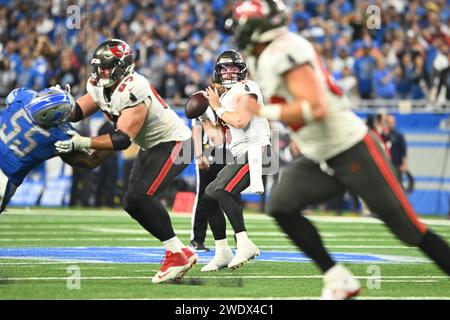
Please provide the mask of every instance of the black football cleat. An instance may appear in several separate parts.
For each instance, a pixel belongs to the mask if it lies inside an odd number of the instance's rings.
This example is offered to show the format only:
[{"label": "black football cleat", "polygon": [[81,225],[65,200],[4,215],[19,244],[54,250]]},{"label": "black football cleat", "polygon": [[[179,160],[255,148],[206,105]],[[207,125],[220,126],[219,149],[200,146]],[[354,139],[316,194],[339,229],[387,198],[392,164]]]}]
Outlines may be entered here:
[{"label": "black football cleat", "polygon": [[205,243],[198,242],[194,240],[193,239],[190,243],[190,247],[194,249],[195,251],[200,252],[208,252],[210,249],[203,244]]}]

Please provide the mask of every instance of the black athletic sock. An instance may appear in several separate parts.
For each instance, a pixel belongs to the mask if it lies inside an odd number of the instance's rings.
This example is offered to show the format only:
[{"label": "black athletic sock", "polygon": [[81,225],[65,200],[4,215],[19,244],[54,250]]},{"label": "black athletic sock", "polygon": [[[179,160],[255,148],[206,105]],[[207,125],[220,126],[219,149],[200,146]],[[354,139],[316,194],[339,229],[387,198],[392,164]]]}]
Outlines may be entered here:
[{"label": "black athletic sock", "polygon": [[202,200],[204,202],[207,214],[207,218],[212,232],[215,240],[221,240],[226,238],[226,222],[225,217],[222,211],[219,206],[219,203],[215,199],[211,197],[204,193]]},{"label": "black athletic sock", "polygon": [[236,201],[232,194],[224,190],[218,190],[213,193],[215,198],[219,203],[220,207],[227,216],[233,229],[235,233],[240,233],[238,232],[246,231],[243,214],[243,209]]},{"label": "black athletic sock", "polygon": [[448,244],[439,236],[432,231],[428,230],[424,235],[418,246],[422,251],[438,265],[446,274],[450,276],[450,248]]},{"label": "black athletic sock", "polygon": [[194,217],[193,228],[193,238],[192,240],[196,241],[198,243],[204,243],[205,241],[208,224],[208,221],[207,210],[205,202],[202,196],[197,203],[197,205]]},{"label": "black athletic sock", "polygon": [[142,227],[162,242],[173,238],[175,235],[167,209],[163,205],[158,199],[144,194],[135,194],[125,201],[124,208]]},{"label": "black athletic sock", "polygon": [[324,273],[336,264],[335,263],[323,245],[320,235],[314,225],[307,219],[300,214],[295,212],[289,213],[284,212],[284,213],[271,212],[272,216],[276,219],[278,223],[283,230],[299,248],[313,260],[319,267],[322,271]]}]

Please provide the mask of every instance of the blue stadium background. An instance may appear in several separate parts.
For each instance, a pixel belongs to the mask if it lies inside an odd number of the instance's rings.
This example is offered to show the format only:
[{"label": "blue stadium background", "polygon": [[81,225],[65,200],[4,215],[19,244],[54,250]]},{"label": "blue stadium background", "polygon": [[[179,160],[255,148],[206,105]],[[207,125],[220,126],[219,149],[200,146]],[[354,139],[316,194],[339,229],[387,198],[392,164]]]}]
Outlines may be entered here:
[{"label": "blue stadium background", "polygon": [[[449,65],[450,49],[450,1],[399,0],[393,1],[365,0],[285,0],[289,9],[290,29],[301,34],[312,42],[339,85],[351,99],[358,114],[364,118],[385,108],[396,116],[399,129],[407,138],[409,167],[416,180],[415,191],[409,195],[418,213],[448,215],[450,198]],[[96,0],[45,0],[37,2],[25,0],[0,0],[0,101],[15,87],[25,86],[38,90],[56,84],[71,84],[74,96],[82,96],[90,72],[89,61],[96,45],[107,38],[121,38],[128,42],[135,52],[136,69],[150,80],[162,97],[169,100],[181,115],[183,102],[191,93],[203,88],[209,83],[215,59],[221,51],[234,47],[233,39],[224,28],[224,22],[230,15],[234,1],[227,0],[193,1],[161,0],[122,0],[118,1]],[[37,170],[42,173],[32,175],[13,198],[13,205],[27,205],[59,205],[67,203],[71,176],[70,169],[57,162],[50,162]],[[195,171],[192,165],[182,175],[190,183],[194,183]],[[93,134],[103,120],[99,114],[90,123]],[[373,28],[369,26],[374,17],[380,19]],[[246,194],[246,199],[256,201],[257,197]]]},{"label": "blue stadium background", "polygon": [[[398,124],[398,128],[406,135],[409,157],[409,166],[415,180],[415,191],[408,195],[416,211],[422,214],[441,215],[447,215],[450,209],[450,113],[439,113],[421,112],[401,113],[394,111]],[[70,196],[71,176],[69,165],[65,165],[57,159],[59,172],[56,176],[49,177],[45,174],[46,170],[45,164],[33,171],[18,190],[12,201],[12,206],[32,206],[36,205],[51,206],[68,205]],[[196,178],[195,167],[192,163],[182,174],[180,178],[184,179],[193,186]],[[260,200],[258,195],[245,194],[243,200],[256,203]],[[366,119],[368,114],[373,114],[373,111],[356,111],[359,116]],[[186,123],[190,125],[190,120],[186,119],[183,111],[180,107],[177,113],[185,119]],[[103,115],[99,114],[94,117],[93,123],[97,120],[100,124],[103,120]],[[55,162],[52,162],[49,166],[55,167]],[[122,157],[119,157],[119,164],[122,163]],[[122,176],[122,172],[119,172],[119,180]]]}]

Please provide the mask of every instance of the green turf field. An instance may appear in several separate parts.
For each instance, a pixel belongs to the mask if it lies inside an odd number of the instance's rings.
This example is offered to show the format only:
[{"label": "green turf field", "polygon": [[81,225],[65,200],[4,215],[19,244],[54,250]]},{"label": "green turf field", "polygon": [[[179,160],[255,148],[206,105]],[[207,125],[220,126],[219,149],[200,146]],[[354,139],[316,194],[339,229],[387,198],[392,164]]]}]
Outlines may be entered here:
[{"label": "green turf field", "polygon": [[[154,248],[161,248],[160,243],[147,234],[137,223],[121,210],[17,209],[10,209],[0,216],[0,299],[256,299],[316,299],[320,296],[322,281],[318,270],[311,262],[285,262],[294,259],[291,252],[296,252],[295,248],[278,228],[273,220],[262,214],[246,213],[246,222],[250,237],[260,248],[263,254],[254,261],[235,271],[222,270],[214,273],[201,273],[199,264],[189,272],[181,283],[152,285],[150,279],[159,268],[159,264],[146,262],[162,260],[162,254]],[[364,288],[359,299],[450,299],[450,279],[424,257],[417,249],[408,247],[394,238],[383,225],[371,218],[325,216],[324,213],[310,216],[321,231],[326,245],[332,253],[348,258],[353,262],[345,264],[360,278]],[[187,244],[190,237],[190,216],[172,216],[174,227],[181,240]],[[450,241],[450,221],[441,219],[424,219],[433,229]],[[208,233],[206,245],[213,246],[212,235]],[[207,256],[201,256],[203,264]]]}]

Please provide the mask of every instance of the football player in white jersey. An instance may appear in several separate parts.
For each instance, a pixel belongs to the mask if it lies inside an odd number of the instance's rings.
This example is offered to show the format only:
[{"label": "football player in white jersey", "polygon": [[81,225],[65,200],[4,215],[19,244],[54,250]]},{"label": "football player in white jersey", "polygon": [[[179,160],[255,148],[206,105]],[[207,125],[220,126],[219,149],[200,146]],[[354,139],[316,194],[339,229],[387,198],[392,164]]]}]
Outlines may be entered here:
[{"label": "football player in white jersey", "polygon": [[121,40],[115,39],[103,42],[96,49],[90,64],[94,67],[94,72],[87,84],[87,94],[78,99],[72,121],[79,121],[100,109],[113,121],[116,129],[113,133],[95,137],[74,136],[71,140],[56,142],[57,150],[62,153],[80,149],[115,150],[125,150],[134,142],[141,148],[130,175],[129,186],[124,199],[124,209],[150,233],[161,241],[166,249],[165,259],[162,268],[152,279],[153,284],[181,278],[198,261],[198,257],[191,249],[186,247],[175,235],[167,210],[155,196],[172,183],[176,176],[188,166],[192,159],[192,146],[191,131],[185,124],[158,94],[146,78],[134,71],[134,61],[132,52],[128,44]]},{"label": "football player in white jersey", "polygon": [[369,132],[363,122],[351,111],[349,102],[333,81],[310,42],[288,30],[284,3],[280,0],[239,1],[233,8],[233,25],[235,37],[239,47],[247,53],[250,72],[259,85],[266,99],[271,99],[272,104],[263,106],[250,100],[248,107],[252,113],[264,116],[270,120],[281,120],[290,124],[295,131],[294,135],[300,146],[303,155],[283,170],[280,181],[271,194],[269,202],[269,211],[284,231],[300,249],[311,257],[324,274],[323,299],[345,299],[357,295],[361,288],[359,281],[343,266],[335,262],[324,247],[316,228],[300,212],[307,206],[322,203],[348,189],[358,194],[398,238],[410,245],[417,246],[445,272],[450,275],[450,250],[448,244],[419,221],[408,199],[396,178],[391,164],[380,145],[378,138]]},{"label": "football player in white jersey", "polygon": [[[263,99],[258,85],[253,81],[247,79],[247,64],[239,53],[233,50],[229,50],[222,53],[217,60],[214,73],[214,82],[221,84],[227,89],[220,97],[217,88],[210,87],[206,89],[210,106],[218,116],[219,125],[215,125],[206,117],[200,118],[207,134],[217,137],[214,131],[222,132],[226,141],[235,159],[232,163],[227,164],[218,174],[214,181],[207,186],[204,198],[207,208],[208,220],[214,236],[216,249],[214,258],[200,270],[203,271],[214,271],[226,267],[234,270],[259,254],[259,249],[248,237],[245,226],[242,208],[236,200],[237,196],[248,187],[254,192],[263,192],[262,175],[263,155],[265,164],[269,162],[267,156],[270,151],[270,128],[267,120],[261,117],[254,116],[246,110],[245,106],[248,101],[263,103]],[[235,233],[237,250],[234,257],[226,238],[226,224],[224,216],[221,210],[226,214]]]}]

